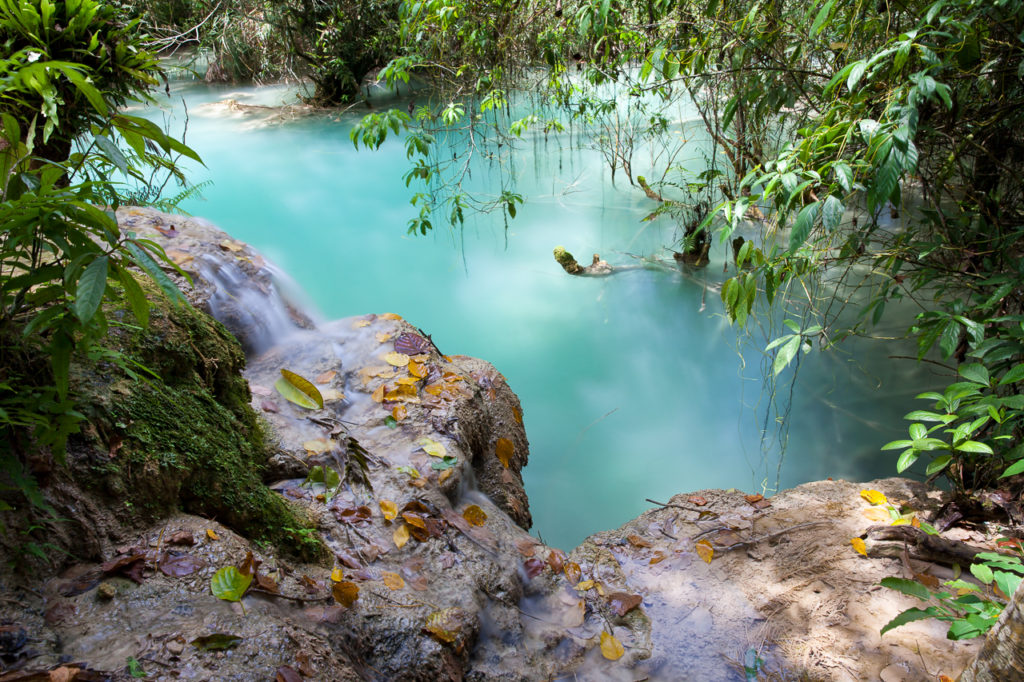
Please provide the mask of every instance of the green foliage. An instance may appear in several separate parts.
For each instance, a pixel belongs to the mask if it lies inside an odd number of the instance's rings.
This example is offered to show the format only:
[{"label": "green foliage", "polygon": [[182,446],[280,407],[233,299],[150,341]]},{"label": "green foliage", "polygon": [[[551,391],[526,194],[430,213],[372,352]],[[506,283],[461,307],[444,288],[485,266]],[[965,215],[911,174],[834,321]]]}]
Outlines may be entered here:
[{"label": "green foliage", "polygon": [[252,573],[242,573],[236,566],[227,566],[219,569],[212,577],[210,582],[212,594],[220,599],[233,602],[239,602],[251,584],[253,579]]},{"label": "green foliage", "polygon": [[881,585],[931,604],[923,608],[911,608],[903,611],[881,629],[880,634],[914,621],[931,618],[950,623],[947,638],[953,640],[968,639],[984,635],[992,628],[1024,577],[1024,564],[1021,559],[1023,549],[1019,541],[1013,544],[1016,555],[989,552],[979,553],[969,571],[982,585],[961,579],[944,582],[945,590],[932,589],[921,583],[903,578],[883,578]]},{"label": "green foliage", "polygon": [[143,48],[138,22],[121,22],[115,6],[95,1],[64,2],[4,0],[0,2],[0,41],[5,47],[0,63],[0,369],[0,492],[14,490],[37,512],[50,513],[34,482],[26,454],[41,451],[62,460],[67,437],[77,431],[83,418],[70,392],[69,377],[73,356],[90,353],[107,333],[109,323],[102,306],[105,300],[124,299],[142,322],[147,319],[149,305],[131,271],[137,268],[149,273],[172,300],[185,301],[158,263],[170,264],[158,245],[120,232],[112,209],[120,203],[116,177],[148,183],[155,168],[175,173],[174,154],[199,159],[193,151],[146,120],[116,111],[158,81],[157,59]]}]

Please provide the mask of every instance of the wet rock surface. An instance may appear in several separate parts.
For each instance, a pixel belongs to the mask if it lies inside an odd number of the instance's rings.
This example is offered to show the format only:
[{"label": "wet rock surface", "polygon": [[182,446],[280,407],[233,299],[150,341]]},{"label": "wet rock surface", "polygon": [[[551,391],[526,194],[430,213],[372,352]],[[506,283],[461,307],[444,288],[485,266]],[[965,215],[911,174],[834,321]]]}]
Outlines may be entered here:
[{"label": "wet rock surface", "polygon": [[[125,228],[157,240],[194,281],[183,289],[198,307],[216,314],[247,348],[251,406],[267,423],[270,454],[264,477],[271,490],[315,526],[282,529],[297,543],[307,543],[328,558],[316,564],[285,559],[269,543],[256,544],[216,521],[179,513],[98,545],[105,561],[76,563],[55,576],[0,575],[0,670],[79,669],[83,679],[128,679],[141,668],[153,679],[240,680],[647,680],[822,679],[934,679],[940,674],[955,676],[975,654],[979,643],[950,643],[941,625],[925,620],[878,637],[878,630],[911,601],[876,585],[885,576],[938,569],[872,548],[862,557],[849,543],[877,522],[859,491],[870,486],[928,518],[942,502],[942,495],[898,478],[860,485],[838,481],[807,484],[765,500],[738,492],[708,491],[673,497],[617,530],[595,534],[568,554],[529,537],[530,513],[520,474],[529,454],[519,401],[495,367],[475,358],[442,355],[424,332],[395,314],[372,314],[321,325],[277,294],[275,272],[253,250],[202,221],[125,208],[118,215]],[[257,585],[235,604],[211,595],[211,577],[224,566],[242,567]],[[324,405],[304,408],[281,393],[282,368],[310,381]]]}]

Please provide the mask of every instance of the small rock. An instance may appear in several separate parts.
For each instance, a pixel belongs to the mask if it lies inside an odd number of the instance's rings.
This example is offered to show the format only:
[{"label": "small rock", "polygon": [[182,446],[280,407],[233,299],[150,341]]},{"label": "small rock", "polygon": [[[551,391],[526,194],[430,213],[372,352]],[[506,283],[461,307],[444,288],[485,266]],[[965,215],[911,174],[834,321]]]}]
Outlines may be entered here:
[{"label": "small rock", "polygon": [[116,596],[117,592],[116,586],[109,582],[102,582],[97,588],[97,594],[98,598],[106,600],[112,599]]},{"label": "small rock", "polygon": [[165,644],[166,650],[172,655],[178,656],[183,652],[184,648],[184,642],[179,639],[172,639]]}]

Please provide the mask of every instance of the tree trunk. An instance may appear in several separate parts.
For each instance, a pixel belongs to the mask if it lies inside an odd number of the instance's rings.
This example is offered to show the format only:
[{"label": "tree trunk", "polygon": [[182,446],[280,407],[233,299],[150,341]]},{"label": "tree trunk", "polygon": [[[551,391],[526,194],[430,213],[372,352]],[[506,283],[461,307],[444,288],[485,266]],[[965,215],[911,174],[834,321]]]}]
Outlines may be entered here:
[{"label": "tree trunk", "polygon": [[1012,680],[1024,680],[1024,589],[1019,588],[993,628],[988,634],[984,645],[976,659],[959,678],[959,682],[1006,682]]}]

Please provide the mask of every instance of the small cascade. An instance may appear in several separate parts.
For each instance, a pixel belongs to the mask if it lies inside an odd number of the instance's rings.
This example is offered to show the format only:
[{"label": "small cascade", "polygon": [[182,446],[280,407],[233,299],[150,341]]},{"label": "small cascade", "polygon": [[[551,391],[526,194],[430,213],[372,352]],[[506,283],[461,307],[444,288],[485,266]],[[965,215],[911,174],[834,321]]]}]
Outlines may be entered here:
[{"label": "small cascade", "polygon": [[286,275],[277,268],[265,263],[255,275],[247,272],[233,259],[218,258],[214,253],[203,254],[199,270],[201,278],[211,284],[208,302],[210,314],[227,327],[238,339],[249,356],[258,355],[305,329],[315,328],[315,324],[309,316],[283,297],[277,282],[285,281]]}]

